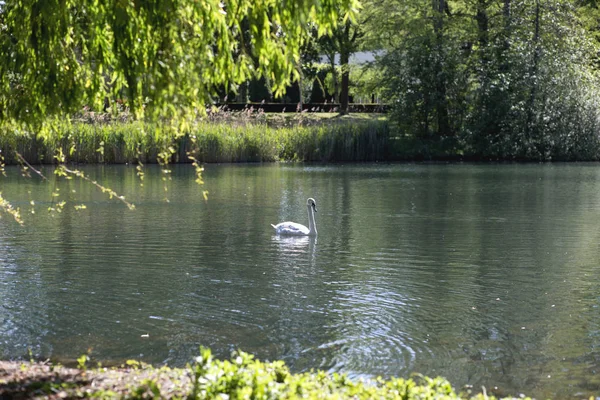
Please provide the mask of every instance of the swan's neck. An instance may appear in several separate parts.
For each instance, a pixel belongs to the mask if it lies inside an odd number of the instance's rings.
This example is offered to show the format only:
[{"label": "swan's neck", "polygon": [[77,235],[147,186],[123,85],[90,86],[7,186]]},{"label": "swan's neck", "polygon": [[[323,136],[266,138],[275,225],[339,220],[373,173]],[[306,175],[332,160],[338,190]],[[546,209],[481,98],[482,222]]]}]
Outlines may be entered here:
[{"label": "swan's neck", "polygon": [[316,235],[317,233],[315,221],[314,216],[314,211],[312,207],[313,206],[308,205],[307,208],[308,208],[309,228],[309,235]]}]

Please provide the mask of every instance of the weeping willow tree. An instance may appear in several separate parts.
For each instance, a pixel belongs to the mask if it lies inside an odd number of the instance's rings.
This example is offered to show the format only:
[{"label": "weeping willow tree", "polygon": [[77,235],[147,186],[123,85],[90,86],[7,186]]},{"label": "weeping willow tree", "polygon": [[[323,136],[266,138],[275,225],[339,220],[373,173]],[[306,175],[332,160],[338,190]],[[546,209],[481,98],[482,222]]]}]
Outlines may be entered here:
[{"label": "weeping willow tree", "polygon": [[62,116],[80,110],[84,105],[101,110],[106,98],[124,98],[137,117],[177,118],[200,109],[211,100],[216,88],[241,82],[255,76],[267,76],[277,92],[281,92],[295,75],[295,66],[307,30],[315,23],[322,35],[337,22],[338,9],[345,15],[353,4],[351,0],[323,0],[278,2],[266,0],[208,0],[200,2],[185,0],[126,1],[120,0],[104,1],[12,0],[0,6],[0,114],[1,121],[42,122],[49,116]]},{"label": "weeping willow tree", "polygon": [[[271,84],[275,93],[281,93],[297,75],[300,49],[309,30],[317,29],[320,34],[331,32],[341,16],[351,17],[356,5],[354,0],[298,0],[281,2],[269,0],[9,0],[0,4],[0,136],[9,137],[16,132],[41,140],[51,137],[54,123],[65,120],[85,107],[94,110],[102,110],[117,102],[125,102],[133,117],[159,123],[164,131],[164,151],[159,154],[159,162],[167,163],[172,150],[171,141],[194,121],[220,89],[235,90],[236,85],[251,78],[265,77]],[[0,209],[17,217],[19,211],[12,208],[6,199],[0,197]],[[66,159],[66,152],[55,155],[61,166]],[[62,167],[58,173],[82,176]]]}]

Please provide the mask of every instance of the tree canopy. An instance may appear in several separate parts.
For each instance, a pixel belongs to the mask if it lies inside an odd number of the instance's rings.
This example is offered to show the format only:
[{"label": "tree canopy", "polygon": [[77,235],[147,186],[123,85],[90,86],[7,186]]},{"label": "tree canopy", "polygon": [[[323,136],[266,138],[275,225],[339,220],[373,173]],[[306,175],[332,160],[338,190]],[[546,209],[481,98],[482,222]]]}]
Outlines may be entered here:
[{"label": "tree canopy", "polygon": [[597,43],[589,39],[597,34],[597,9],[594,1],[552,0],[519,1],[513,0],[461,0],[409,1],[383,0],[374,11],[370,32],[378,35],[386,53],[380,66],[383,71],[381,82],[394,109],[393,116],[399,132],[421,140],[428,153],[433,145],[449,156],[460,154],[481,159],[558,160],[600,159],[599,100],[597,62]]},{"label": "tree canopy", "polygon": [[0,6],[0,122],[40,123],[50,116],[63,115],[78,111],[85,106],[101,110],[107,101],[124,99],[136,116],[153,118],[177,118],[204,108],[219,88],[233,86],[252,77],[266,76],[276,92],[282,91],[295,75],[301,46],[307,31],[316,27],[320,34],[330,31],[338,21],[338,16],[348,17],[357,4],[355,0],[303,0],[282,2],[271,0],[149,0],[10,0]]}]

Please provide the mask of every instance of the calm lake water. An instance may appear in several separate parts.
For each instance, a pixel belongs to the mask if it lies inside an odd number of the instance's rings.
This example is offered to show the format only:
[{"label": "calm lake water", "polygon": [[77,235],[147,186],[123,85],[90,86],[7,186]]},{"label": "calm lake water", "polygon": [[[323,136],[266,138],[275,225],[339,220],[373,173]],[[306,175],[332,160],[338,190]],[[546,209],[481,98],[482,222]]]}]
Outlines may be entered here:
[{"label": "calm lake water", "polygon": [[[0,192],[20,207],[27,223],[22,228],[5,216],[0,221],[0,356],[5,359],[34,356],[66,362],[88,351],[93,359],[110,365],[130,358],[180,367],[197,355],[200,344],[211,348],[221,358],[238,348],[269,360],[282,359],[295,371],[318,369],[345,372],[355,378],[381,375],[409,377],[412,372],[447,377],[456,388],[486,386],[488,393],[581,398],[600,392],[600,164],[518,165],[283,165],[207,165],[204,186],[195,185],[191,166],[174,166],[171,180],[164,183],[158,167],[147,167],[143,188],[132,166],[83,167],[84,171],[136,203],[135,212],[79,180],[45,183],[36,178],[22,178],[17,168],[8,168],[8,178],[0,178]],[[307,224],[306,198],[316,198],[318,238],[277,238],[270,224],[290,220]],[[56,188],[67,204],[60,215],[46,212]],[[78,211],[72,206],[84,203],[88,209]],[[208,201],[203,200],[202,190],[209,190]],[[36,214],[29,214],[34,200]]]}]

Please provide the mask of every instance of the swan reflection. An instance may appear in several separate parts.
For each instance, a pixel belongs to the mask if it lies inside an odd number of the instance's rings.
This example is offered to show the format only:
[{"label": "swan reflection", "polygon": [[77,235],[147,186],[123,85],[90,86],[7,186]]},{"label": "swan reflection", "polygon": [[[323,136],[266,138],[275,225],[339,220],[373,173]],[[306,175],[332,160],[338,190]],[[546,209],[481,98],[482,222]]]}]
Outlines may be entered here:
[{"label": "swan reflection", "polygon": [[272,238],[273,243],[277,245],[278,249],[284,257],[289,258],[293,256],[300,256],[308,253],[311,257],[311,262],[314,261],[317,242],[317,236],[287,236],[273,235]]}]

